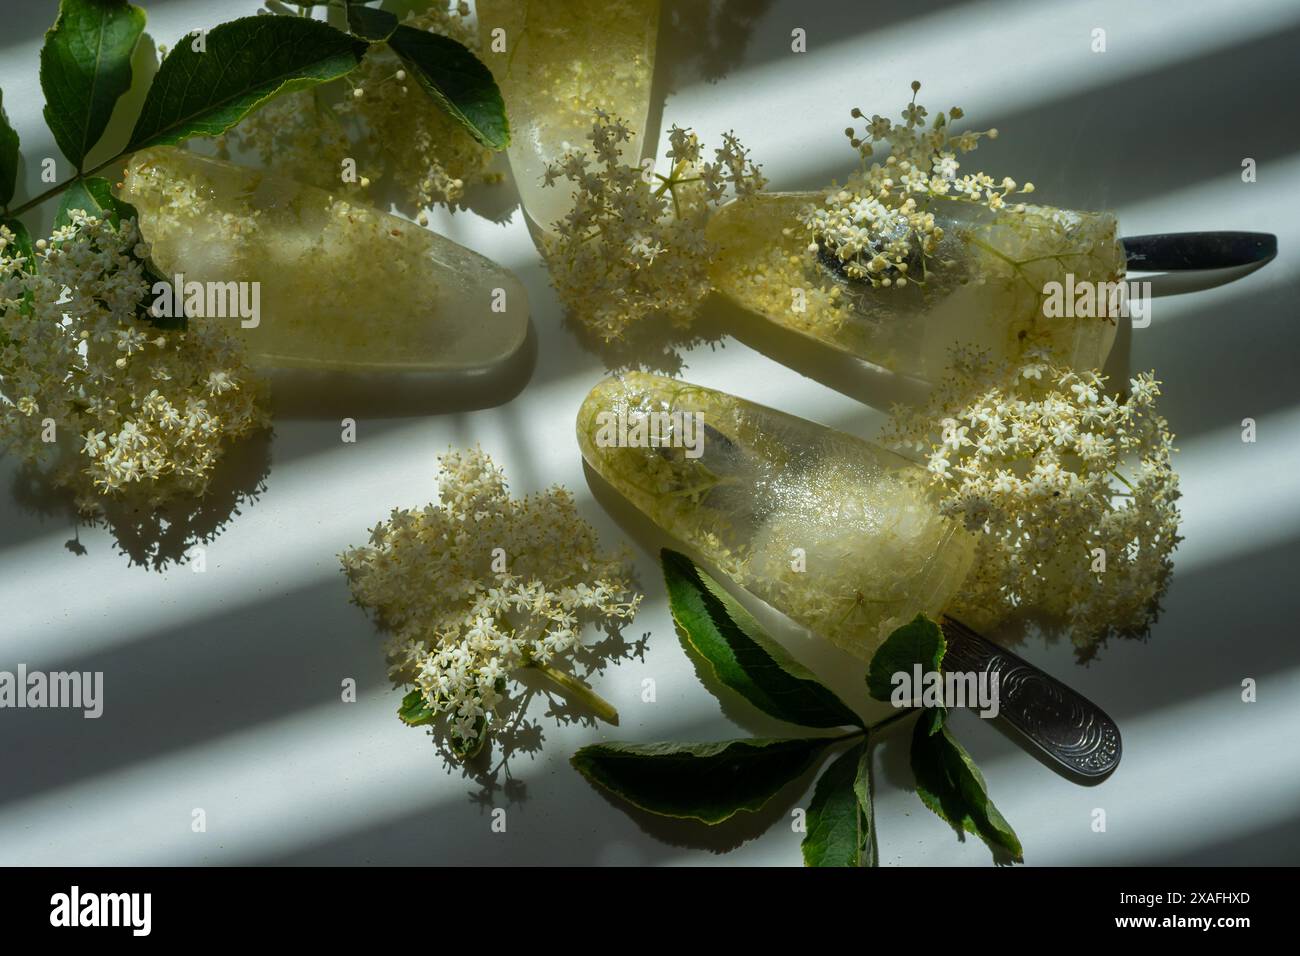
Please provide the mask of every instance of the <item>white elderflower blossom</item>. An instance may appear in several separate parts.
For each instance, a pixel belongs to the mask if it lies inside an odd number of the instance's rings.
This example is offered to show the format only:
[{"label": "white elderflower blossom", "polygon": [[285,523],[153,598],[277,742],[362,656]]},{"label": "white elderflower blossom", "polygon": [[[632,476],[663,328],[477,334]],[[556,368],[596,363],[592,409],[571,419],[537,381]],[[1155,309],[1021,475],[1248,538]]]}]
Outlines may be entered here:
[{"label": "white elderflower blossom", "polygon": [[554,286],[572,315],[607,342],[621,338],[635,324],[654,317],[682,326],[690,324],[698,306],[711,289],[708,270],[715,249],[704,233],[713,210],[729,196],[748,196],[766,185],[759,168],[733,134],[727,133],[709,161],[694,131],[672,126],[666,155],[672,164],[670,173],[647,176],[641,168],[621,163],[618,149],[633,133],[623,121],[596,110],[590,137],[594,164],[585,151],[573,151],[546,169],[544,184],[554,186],[563,180],[576,188],[571,213],[553,225],[557,235],[546,239],[544,249]]},{"label": "white elderflower blossom", "polygon": [[642,596],[633,591],[624,557],[598,553],[596,532],[578,515],[572,495],[560,486],[519,500],[509,496],[504,475],[480,449],[440,456],[439,505],[430,504],[418,511],[396,509],[370,532],[370,545],[350,549],[340,556],[357,604],[374,610],[381,625],[391,632],[387,647],[393,681],[416,686],[427,714],[447,717],[453,750],[464,757],[476,753],[486,739],[494,705],[502,699],[508,672],[530,665],[584,699],[605,717],[613,710],[556,662],[576,650],[588,623],[614,629],[634,616]]},{"label": "white elderflower blossom", "polygon": [[47,470],[54,484],[71,489],[83,514],[99,513],[105,497],[133,497],[153,507],[180,496],[202,496],[227,443],[268,424],[259,389],[235,339],[215,323],[192,319],[186,331],[157,329],[140,317],[150,289],[139,258],[140,238],[134,219],[117,225],[73,211],[71,223],[37,244],[32,263],[17,254],[14,234],[0,225],[0,445],[16,452],[27,464]]},{"label": "white elderflower blossom", "polygon": [[[809,255],[818,256],[823,250],[837,257],[848,278],[869,281],[873,287],[902,287],[912,283],[923,283],[945,233],[934,212],[934,200],[942,199],[980,204],[995,212],[1004,208],[1009,194],[1034,192],[1031,182],[1019,187],[1010,177],[997,182],[982,172],[960,176],[957,153],[975,150],[981,137],[996,138],[997,130],[951,134],[950,123],[965,115],[958,106],[936,116],[932,128],[926,129],[928,111],[914,101],[921,84],[912,82],[913,99],[902,112],[903,125],[875,115],[860,133],[851,126],[844,131],[862,158],[862,165],[843,186],[831,186],[822,206],[808,206],[799,217],[807,236]],[[883,163],[866,164],[877,146],[888,145],[891,153]],[[865,117],[860,109],[851,110],[855,120]]]},{"label": "white elderflower blossom", "polygon": [[1105,378],[1094,371],[1074,371],[1052,365],[1043,353],[1031,352],[1023,365],[999,369],[982,353],[959,350],[950,373],[923,408],[896,407],[885,440],[904,452],[928,458],[931,479],[942,495],[941,510],[980,535],[977,559],[951,609],[960,617],[989,627],[1018,608],[1042,612],[1071,624],[1076,643],[1085,648],[1110,633],[1140,633],[1150,624],[1172,567],[1171,554],[1179,541],[1178,480],[1172,465],[1173,437],[1155,407],[1160,385],[1149,373],[1134,377],[1125,400],[1105,395]]}]

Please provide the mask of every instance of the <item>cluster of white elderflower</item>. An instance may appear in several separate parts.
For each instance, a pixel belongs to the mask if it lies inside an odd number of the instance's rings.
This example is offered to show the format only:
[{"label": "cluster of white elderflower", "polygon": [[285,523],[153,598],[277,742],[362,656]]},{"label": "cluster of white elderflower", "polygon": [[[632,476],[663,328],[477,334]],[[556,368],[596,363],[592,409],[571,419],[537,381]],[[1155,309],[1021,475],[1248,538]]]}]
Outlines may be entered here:
[{"label": "cluster of white elderflower", "polygon": [[[391,183],[414,209],[459,201],[468,185],[493,179],[487,170],[493,155],[421,90],[400,59],[386,44],[376,43],[366,53],[357,69],[341,80],[272,99],[219,139],[220,156],[228,159],[232,148],[253,153],[266,168],[322,188],[365,192],[372,184]],[[421,12],[409,11],[403,21],[405,25],[450,37],[477,54],[478,40],[466,2],[431,4]],[[357,162],[356,176],[344,178],[345,160]]]},{"label": "cluster of white elderflower", "polygon": [[12,232],[0,226],[0,443],[74,493],[79,509],[88,514],[99,512],[104,496],[127,497],[155,506],[175,497],[203,495],[226,443],[268,424],[259,389],[234,338],[217,325],[193,319],[186,331],[158,329],[140,316],[150,288],[140,262],[145,253],[134,219],[124,219],[118,226],[74,210],[70,222],[24,255]]},{"label": "cluster of white elderflower", "polygon": [[573,150],[546,169],[545,184],[552,187],[562,180],[575,188],[572,210],[553,226],[557,235],[547,237],[544,248],[554,286],[571,314],[607,342],[621,338],[631,326],[650,318],[665,319],[680,326],[688,325],[711,288],[708,267],[715,247],[704,235],[711,213],[731,194],[748,197],[766,184],[759,167],[732,133],[726,133],[709,162],[694,131],[673,126],[669,134],[671,171],[666,175],[620,162],[619,145],[634,136],[624,121],[597,110],[590,135],[591,151]]},{"label": "cluster of white elderflower", "polygon": [[[827,252],[836,258],[849,278],[869,281],[873,287],[905,286],[910,282],[923,283],[945,232],[934,215],[934,200],[964,201],[984,206],[995,212],[1004,208],[1009,194],[1033,192],[1032,182],[1019,186],[1009,177],[997,182],[985,173],[958,174],[957,154],[975,150],[981,137],[996,138],[997,129],[952,134],[950,123],[965,116],[959,106],[938,114],[927,128],[927,110],[915,101],[920,82],[912,82],[913,98],[902,112],[903,125],[874,114],[860,132],[851,127],[844,131],[862,157],[862,165],[842,187],[834,186],[827,192],[823,206],[808,206],[799,217],[808,239],[807,253],[815,257]],[[888,144],[891,153],[884,162],[866,163],[877,145]],[[856,119],[866,119],[857,107],[850,114]]]},{"label": "cluster of white elderflower", "polygon": [[623,556],[600,554],[594,529],[578,515],[572,494],[560,487],[520,499],[510,498],[504,475],[480,449],[440,456],[439,505],[431,503],[419,511],[396,509],[371,531],[370,545],[350,549],[340,556],[357,604],[374,610],[381,625],[391,632],[387,648],[393,681],[416,686],[421,699],[420,717],[446,717],[453,752],[469,757],[484,745],[493,708],[503,699],[508,674],[519,667],[531,666],[601,709],[609,707],[569,672],[553,664],[579,647],[585,626],[595,623],[613,629],[634,616],[642,596],[634,593]]},{"label": "cluster of white elderflower", "polygon": [[959,351],[950,374],[923,408],[896,408],[885,438],[901,450],[925,456],[929,472],[942,497],[942,511],[980,535],[976,561],[952,608],[957,615],[987,625],[1016,608],[1040,612],[1071,624],[1075,642],[1083,647],[1111,633],[1142,633],[1152,620],[1172,566],[1171,554],[1179,541],[1178,480],[1171,461],[1173,436],[1155,407],[1160,385],[1149,373],[1131,379],[1127,398],[1105,393],[1106,379],[1095,371],[1076,371],[1049,364],[1044,352],[1032,352],[1022,365],[999,369],[982,353]]}]

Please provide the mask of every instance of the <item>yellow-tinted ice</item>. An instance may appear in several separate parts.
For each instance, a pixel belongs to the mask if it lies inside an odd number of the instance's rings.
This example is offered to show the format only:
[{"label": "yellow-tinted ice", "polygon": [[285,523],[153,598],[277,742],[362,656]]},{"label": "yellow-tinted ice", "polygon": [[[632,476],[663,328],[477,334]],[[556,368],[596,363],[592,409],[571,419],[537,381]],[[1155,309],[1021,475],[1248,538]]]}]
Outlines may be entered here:
[{"label": "yellow-tinted ice", "polygon": [[476,8],[483,57],[501,88],[511,124],[512,136],[509,158],[524,209],[536,224],[547,229],[570,210],[572,191],[565,183],[545,188],[541,181],[546,167],[571,149],[587,149],[596,109],[626,121],[637,136],[623,147],[623,161],[634,164],[639,157],[648,115],[659,17],[659,0],[479,0]]},{"label": "yellow-tinted ice", "polygon": [[775,323],[900,374],[936,381],[943,373],[954,345],[978,346],[990,350],[995,357],[1015,361],[1030,347],[1043,347],[1060,363],[1079,368],[1102,368],[1117,331],[1114,317],[1047,317],[1043,308],[1045,286],[1072,273],[1076,284],[1117,282],[1124,279],[1125,261],[1112,215],[1029,206],[1022,212],[1000,213],[951,201],[951,215],[936,215],[945,232],[928,270],[905,287],[873,288],[867,281],[847,279],[828,253],[814,254],[797,217],[803,208],[823,202],[821,193],[770,193],[735,202],[722,209],[709,224],[709,237],[722,248],[711,269],[715,287],[744,308]]},{"label": "yellow-tinted ice", "polygon": [[525,289],[513,274],[486,258],[410,222],[309,185],[170,147],[159,147],[136,154],[124,178],[122,197],[135,205],[152,262],[166,279],[182,273],[185,283],[258,283],[259,316],[254,328],[233,317],[225,320],[247,345],[250,361],[257,365],[342,370],[442,370],[480,368],[497,363],[516,350],[526,335],[528,310]]},{"label": "yellow-tinted ice", "polygon": [[610,484],[656,524],[741,585],[814,632],[866,660],[896,627],[921,612],[937,616],[956,591],[973,561],[973,538],[938,513],[926,488],[925,471],[896,454],[855,437],[716,391],[643,372],[604,380],[589,393],[578,414],[577,435],[585,460]]}]

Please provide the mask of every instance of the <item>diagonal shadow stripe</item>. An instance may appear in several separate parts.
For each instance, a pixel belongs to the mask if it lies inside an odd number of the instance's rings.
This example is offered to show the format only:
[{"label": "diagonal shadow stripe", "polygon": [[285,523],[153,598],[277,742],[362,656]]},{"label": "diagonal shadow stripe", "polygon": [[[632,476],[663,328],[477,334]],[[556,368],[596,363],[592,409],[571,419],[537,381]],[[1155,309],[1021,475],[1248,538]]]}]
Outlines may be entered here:
[{"label": "diagonal shadow stripe", "polygon": [[[1108,84],[1050,99],[1031,108],[978,118],[981,125],[997,126],[1005,135],[981,145],[970,161],[990,171],[1003,170],[1036,184],[1042,201],[1069,208],[1112,209],[1216,178],[1239,180],[1242,158],[1250,156],[1266,168],[1269,161],[1300,153],[1300,127],[1270,118],[1290,115],[1293,108],[1291,93],[1300,77],[1300,61],[1294,54],[1300,43],[1300,26],[1293,27]],[[1198,210],[1188,209],[1188,229],[1196,229]]]}]

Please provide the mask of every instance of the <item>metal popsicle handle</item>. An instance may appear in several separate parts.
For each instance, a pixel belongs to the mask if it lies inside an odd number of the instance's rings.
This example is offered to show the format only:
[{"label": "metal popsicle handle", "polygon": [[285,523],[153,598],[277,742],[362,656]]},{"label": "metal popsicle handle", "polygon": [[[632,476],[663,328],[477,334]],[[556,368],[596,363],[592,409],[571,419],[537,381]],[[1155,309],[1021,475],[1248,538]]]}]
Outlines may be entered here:
[{"label": "metal popsicle handle", "polygon": [[997,674],[999,679],[999,715],[1048,757],[1068,770],[1092,782],[1102,779],[1118,766],[1122,751],[1120,732],[1114,721],[1098,706],[1017,655],[993,643],[954,619],[944,616],[940,622],[948,645],[943,664],[945,671]]},{"label": "metal popsicle handle", "polygon": [[1267,262],[1277,255],[1277,236],[1270,233],[1227,231],[1154,234],[1121,238],[1129,270],[1141,271],[1190,271],[1232,268]]}]

